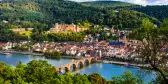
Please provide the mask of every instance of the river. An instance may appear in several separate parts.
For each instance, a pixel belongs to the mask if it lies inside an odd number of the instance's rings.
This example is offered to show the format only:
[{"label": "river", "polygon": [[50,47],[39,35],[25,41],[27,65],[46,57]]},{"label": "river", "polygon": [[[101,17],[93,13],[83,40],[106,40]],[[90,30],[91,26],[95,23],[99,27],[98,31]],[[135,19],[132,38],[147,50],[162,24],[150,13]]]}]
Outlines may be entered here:
[{"label": "river", "polygon": [[[135,75],[140,75],[144,78],[141,78],[146,82],[148,82],[155,78],[155,72],[153,71],[140,68],[131,68],[123,66],[116,65],[112,64],[96,63],[92,64],[88,66],[73,72],[74,74],[77,73],[84,74],[99,73],[100,75],[108,80],[110,80],[112,76],[118,76],[122,74],[126,71],[130,71],[131,72]],[[69,63],[73,61],[72,59],[58,59],[60,60],[54,59],[49,59],[44,57],[28,55],[19,54],[3,55],[0,54],[0,61],[4,62],[12,66],[16,66],[19,61],[20,61],[25,64],[31,61],[32,60],[44,60],[48,61],[48,63],[53,65],[54,66],[58,66]]]}]

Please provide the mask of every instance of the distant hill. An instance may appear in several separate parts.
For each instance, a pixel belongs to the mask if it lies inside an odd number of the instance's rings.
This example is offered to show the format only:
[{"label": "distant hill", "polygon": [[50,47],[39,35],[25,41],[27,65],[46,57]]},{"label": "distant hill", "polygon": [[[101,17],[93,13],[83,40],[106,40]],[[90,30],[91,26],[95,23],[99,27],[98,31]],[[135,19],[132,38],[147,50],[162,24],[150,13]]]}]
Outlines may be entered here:
[{"label": "distant hill", "polygon": [[99,8],[105,8],[112,7],[125,6],[133,6],[136,4],[127,3],[127,2],[113,1],[93,1],[89,2],[82,2],[81,4],[85,6],[87,6]]}]

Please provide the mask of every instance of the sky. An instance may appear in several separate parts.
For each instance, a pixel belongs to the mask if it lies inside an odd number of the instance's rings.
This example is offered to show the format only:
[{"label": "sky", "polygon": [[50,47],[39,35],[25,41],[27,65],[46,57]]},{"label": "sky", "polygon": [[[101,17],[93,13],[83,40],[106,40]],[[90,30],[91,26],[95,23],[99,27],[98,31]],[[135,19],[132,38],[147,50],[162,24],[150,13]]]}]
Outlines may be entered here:
[{"label": "sky", "polygon": [[[120,1],[132,3],[142,5],[168,5],[168,0],[110,0],[112,1]],[[97,1],[95,0],[70,0],[73,1],[79,2],[92,1]],[[104,1],[106,0],[102,0],[100,1]],[[108,1],[109,1],[109,0],[108,0]]]}]

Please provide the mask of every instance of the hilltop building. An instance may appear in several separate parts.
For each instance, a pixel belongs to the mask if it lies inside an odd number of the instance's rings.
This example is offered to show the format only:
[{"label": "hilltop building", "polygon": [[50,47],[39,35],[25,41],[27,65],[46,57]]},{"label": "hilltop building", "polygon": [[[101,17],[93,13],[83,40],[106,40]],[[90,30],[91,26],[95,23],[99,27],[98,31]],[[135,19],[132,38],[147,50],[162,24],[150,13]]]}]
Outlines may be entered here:
[{"label": "hilltop building", "polygon": [[60,32],[69,32],[67,31],[78,32],[83,31],[89,29],[87,28],[79,28],[77,25],[73,24],[60,24],[56,23],[54,27],[49,30],[49,32],[55,33]]},{"label": "hilltop building", "polygon": [[32,31],[34,29],[32,28],[15,28],[11,29],[13,32],[17,32],[24,31]]}]

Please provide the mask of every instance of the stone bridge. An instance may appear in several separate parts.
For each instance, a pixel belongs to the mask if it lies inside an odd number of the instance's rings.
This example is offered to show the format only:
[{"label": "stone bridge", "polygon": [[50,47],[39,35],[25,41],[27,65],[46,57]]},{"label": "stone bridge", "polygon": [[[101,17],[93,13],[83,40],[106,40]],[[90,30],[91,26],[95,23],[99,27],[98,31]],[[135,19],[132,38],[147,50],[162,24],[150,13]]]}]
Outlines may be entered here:
[{"label": "stone bridge", "polygon": [[90,65],[93,60],[97,60],[97,58],[93,57],[88,57],[78,60],[76,60],[70,63],[63,65],[62,65],[58,67],[56,67],[56,71],[59,71],[60,73],[61,70],[70,71],[70,70],[72,66],[74,71],[75,70],[84,66],[87,64],[88,65],[89,63]]}]

